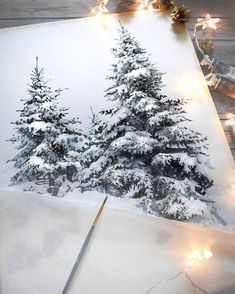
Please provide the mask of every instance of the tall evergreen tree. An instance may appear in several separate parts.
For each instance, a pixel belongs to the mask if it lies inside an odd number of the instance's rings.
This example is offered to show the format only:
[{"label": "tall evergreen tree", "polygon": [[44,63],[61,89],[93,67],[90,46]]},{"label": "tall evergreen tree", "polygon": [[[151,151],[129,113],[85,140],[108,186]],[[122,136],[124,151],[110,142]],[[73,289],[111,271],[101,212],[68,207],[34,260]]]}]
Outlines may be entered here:
[{"label": "tall evergreen tree", "polygon": [[18,144],[17,148],[18,152],[16,156],[9,161],[14,163],[14,167],[18,170],[11,180],[11,184],[27,183],[30,182],[29,187],[36,186],[33,184],[46,184],[48,192],[55,196],[58,195],[59,189],[63,182],[72,182],[74,175],[80,167],[79,162],[80,157],[85,145],[86,139],[78,127],[79,121],[77,118],[67,119],[67,108],[59,107],[58,98],[61,93],[61,89],[52,90],[48,83],[44,78],[43,69],[39,69],[37,60],[36,65],[31,75],[31,83],[28,91],[29,95],[24,101],[23,107],[19,112],[19,119],[12,123],[15,127],[16,134],[8,141]]},{"label": "tall evergreen tree", "polygon": [[112,66],[112,74],[107,78],[112,82],[112,86],[106,91],[106,98],[113,103],[113,108],[101,112],[105,117],[106,124],[102,129],[102,143],[94,152],[93,161],[84,166],[81,185],[89,189],[99,189],[111,194],[122,197],[129,196],[142,198],[147,211],[171,218],[184,219],[203,215],[207,209],[205,202],[200,201],[212,183],[202,171],[199,157],[205,155],[207,139],[202,137],[200,133],[190,129],[188,125],[190,120],[185,116],[184,101],[177,99],[171,99],[162,94],[162,75],[150,61],[146,51],[140,47],[138,41],[130,35],[128,31],[122,27],[120,31],[117,47],[112,49],[116,62]]}]

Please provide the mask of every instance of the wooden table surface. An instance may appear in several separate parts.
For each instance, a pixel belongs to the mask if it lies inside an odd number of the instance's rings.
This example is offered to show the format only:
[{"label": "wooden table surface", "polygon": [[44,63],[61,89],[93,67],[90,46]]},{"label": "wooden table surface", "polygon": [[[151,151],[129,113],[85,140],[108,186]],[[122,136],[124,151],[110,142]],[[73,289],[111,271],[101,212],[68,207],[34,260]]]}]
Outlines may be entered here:
[{"label": "wooden table surface", "polygon": [[[85,17],[89,15],[91,8],[96,5],[96,0],[0,0],[0,28],[10,27],[22,25],[31,24],[75,18]],[[235,0],[177,0],[177,4],[183,4],[192,9],[192,13],[191,18],[188,24],[189,31],[192,37],[194,25],[198,17],[205,17],[206,13],[210,13],[214,17],[218,17],[222,20],[218,25],[218,30],[214,31],[209,30],[205,33],[205,37],[213,40],[215,47],[213,57],[221,60],[231,65],[235,65]],[[224,123],[225,119],[228,113],[235,113],[235,99],[226,96],[212,89],[211,93],[222,123],[232,152],[235,159],[235,139],[229,128]],[[129,4],[134,2],[131,0],[109,0],[107,7],[110,12],[118,12],[127,11],[131,8]]]}]

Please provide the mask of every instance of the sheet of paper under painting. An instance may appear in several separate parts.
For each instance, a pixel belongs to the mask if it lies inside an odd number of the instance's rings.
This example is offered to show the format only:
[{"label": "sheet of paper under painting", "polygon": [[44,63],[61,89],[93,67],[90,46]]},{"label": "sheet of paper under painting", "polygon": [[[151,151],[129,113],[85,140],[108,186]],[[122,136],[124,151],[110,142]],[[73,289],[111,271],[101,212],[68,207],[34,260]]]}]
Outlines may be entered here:
[{"label": "sheet of paper under painting", "polygon": [[[83,294],[134,293],[140,294],[147,293],[185,294],[204,293],[234,293],[235,269],[235,240],[232,235],[201,227],[133,213],[105,206],[104,210],[82,261],[68,293],[74,294],[79,293]],[[40,195],[36,196],[30,193],[6,191],[1,191],[0,221],[1,225],[0,260],[1,275],[0,284],[1,293],[11,294],[22,293],[39,294],[43,293],[54,294],[61,293],[90,226],[100,206],[65,199],[51,198]]]},{"label": "sheet of paper under painting", "polygon": [[235,230],[234,208],[235,204],[234,185],[235,178],[234,163],[213,104],[202,74],[188,34],[184,26],[172,26],[170,19],[158,11],[139,14],[133,13],[107,16],[101,20],[90,18],[0,30],[0,76],[2,105],[1,110],[1,188],[6,189],[45,194],[45,197],[60,196],[83,202],[99,202],[105,194],[110,195],[109,205],[124,210],[142,213],[149,213],[155,216],[195,223],[231,232]]}]

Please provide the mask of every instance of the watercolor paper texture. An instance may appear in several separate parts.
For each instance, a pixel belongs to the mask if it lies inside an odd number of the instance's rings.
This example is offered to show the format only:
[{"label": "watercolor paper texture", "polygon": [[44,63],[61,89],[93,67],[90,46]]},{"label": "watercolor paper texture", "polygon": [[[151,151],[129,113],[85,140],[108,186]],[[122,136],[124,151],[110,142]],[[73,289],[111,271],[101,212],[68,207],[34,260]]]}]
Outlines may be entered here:
[{"label": "watercolor paper texture", "polygon": [[[60,106],[69,108],[68,117],[79,117],[82,131],[87,134],[90,123],[89,119],[91,115],[90,106],[96,113],[113,107],[113,102],[106,99],[104,91],[112,85],[112,81],[105,79],[111,72],[111,65],[115,62],[111,48],[117,47],[117,41],[119,37],[120,23],[138,41],[141,48],[145,48],[151,62],[160,72],[165,73],[162,77],[163,84],[162,93],[173,99],[187,99],[187,103],[183,107],[189,120],[185,126],[207,138],[205,142],[207,156],[203,157],[200,170],[204,176],[213,181],[213,185],[208,185],[205,191],[200,190],[203,199],[197,200],[186,196],[178,202],[172,201],[167,209],[159,211],[159,202],[167,195],[162,195],[155,201],[144,192],[147,199],[141,199],[141,188],[137,198],[132,199],[135,190],[132,186],[125,195],[120,195],[111,189],[98,188],[88,192],[83,189],[74,188],[79,185],[74,182],[73,191],[65,193],[65,197],[100,201],[102,192],[110,194],[110,205],[120,208],[143,212],[148,210],[158,216],[169,217],[197,223],[231,232],[235,232],[235,178],[234,163],[211,98],[202,74],[190,39],[184,26],[172,26],[170,19],[166,16],[157,12],[131,13],[107,16],[100,20],[89,18],[7,29],[0,30],[0,92],[2,104],[0,116],[1,150],[0,158],[1,166],[1,175],[0,182],[1,188],[8,189],[21,190],[26,186],[20,185],[9,186],[11,178],[17,171],[6,161],[13,158],[18,152],[12,143],[7,141],[15,131],[10,123],[19,119],[19,112],[15,111],[23,108],[23,100],[30,96],[27,91],[30,80],[30,74],[35,65],[36,56],[39,58],[39,66],[44,68],[46,78],[49,82],[51,87],[65,89],[58,98]],[[142,135],[144,146],[149,135],[143,135],[146,130],[130,130],[119,135],[132,142],[136,147],[139,143]],[[177,183],[174,187],[178,192],[181,188],[181,182],[178,174],[164,174],[164,180],[157,183],[164,191],[164,183],[170,179],[174,182],[177,177]],[[143,157],[138,162],[138,180],[145,182],[144,175],[140,174],[140,161],[144,162],[144,172],[152,168]],[[139,68],[127,76],[132,80],[145,75],[145,70]],[[190,156],[181,154],[178,158],[174,153],[175,159],[190,165]],[[156,153],[158,162],[160,158],[166,162],[166,150]],[[123,142],[119,140],[109,145],[115,148]],[[186,211],[182,219],[176,211],[182,209]],[[133,160],[129,157],[129,163],[137,162],[135,155]],[[106,121],[114,122],[110,116],[106,116]],[[194,215],[194,211],[202,211],[201,215]],[[159,177],[154,174],[152,178],[153,182]],[[124,110],[120,115],[128,115]],[[167,139],[168,135],[162,129],[163,133]],[[126,90],[122,87],[119,94]],[[131,166],[132,173],[136,166]],[[103,155],[108,150],[104,148]],[[120,198],[114,198],[115,193]],[[189,183],[188,189],[192,188]]]},{"label": "watercolor paper texture", "polygon": [[[83,294],[134,293],[139,294],[148,293],[183,294],[204,293],[195,287],[199,287],[208,293],[234,293],[235,270],[234,266],[235,258],[235,241],[232,235],[191,225],[148,216],[140,215],[119,210],[105,207],[80,267],[69,290],[71,294],[79,293]],[[1,293],[12,294],[19,293],[44,294],[52,294],[61,293],[71,269],[99,206],[76,201],[72,202],[65,199],[52,198],[21,192],[0,191],[1,209],[0,217],[2,238],[0,243]],[[202,260],[192,260],[192,252],[199,252],[205,249],[213,254]],[[185,273],[191,278],[195,285],[193,286]]]}]

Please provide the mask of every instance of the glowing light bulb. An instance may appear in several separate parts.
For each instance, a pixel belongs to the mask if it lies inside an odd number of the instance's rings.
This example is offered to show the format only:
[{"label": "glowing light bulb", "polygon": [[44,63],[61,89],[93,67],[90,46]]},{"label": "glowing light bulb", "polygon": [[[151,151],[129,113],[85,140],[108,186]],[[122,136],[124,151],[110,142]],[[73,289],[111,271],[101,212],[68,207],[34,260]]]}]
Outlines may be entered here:
[{"label": "glowing light bulb", "polygon": [[157,2],[157,0],[138,0],[136,1],[138,5],[138,6],[137,10],[140,11],[152,11],[153,9],[153,4]]},{"label": "glowing light bulb", "polygon": [[198,18],[196,26],[202,26],[202,30],[206,29],[207,28],[213,29],[215,30],[217,29],[217,25],[216,24],[221,21],[220,20],[219,18],[211,18],[210,14],[208,13],[205,18]]},{"label": "glowing light bulb", "polygon": [[190,252],[188,258],[186,262],[186,266],[190,268],[197,265],[202,262],[212,257],[213,255],[212,251],[208,248],[203,248],[205,249],[195,249]]},{"label": "glowing light bulb", "polygon": [[204,249],[203,252],[204,259],[208,259],[213,256],[213,253],[208,249]]},{"label": "glowing light bulb", "polygon": [[98,0],[97,3],[97,4],[93,9],[92,7],[91,14],[92,16],[101,17],[103,15],[108,13],[109,12],[106,6],[107,5],[109,0]]},{"label": "glowing light bulb", "polygon": [[176,79],[175,83],[176,83],[175,87],[181,96],[182,95],[188,99],[188,98],[193,99],[197,99],[201,100],[208,95],[208,90],[205,83],[204,77],[200,74],[196,72],[186,72]]},{"label": "glowing light bulb", "polygon": [[231,113],[230,112],[227,116],[227,120],[225,121],[225,125],[229,126],[233,126],[235,122],[235,115]]}]

